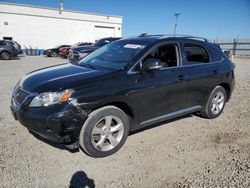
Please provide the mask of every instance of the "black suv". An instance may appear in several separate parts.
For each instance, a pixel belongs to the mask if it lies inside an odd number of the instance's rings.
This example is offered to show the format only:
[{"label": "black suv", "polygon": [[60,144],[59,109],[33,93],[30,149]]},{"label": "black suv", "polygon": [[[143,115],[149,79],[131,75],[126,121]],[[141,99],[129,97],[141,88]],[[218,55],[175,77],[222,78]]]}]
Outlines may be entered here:
[{"label": "black suv", "polygon": [[207,118],[215,118],[221,114],[225,105],[229,100],[234,88],[234,65],[224,54],[218,45],[211,43],[204,39],[189,37],[163,36],[145,36],[118,40],[100,48],[83,59],[77,65],[65,64],[50,67],[31,72],[23,77],[17,84],[14,89],[11,101],[11,110],[16,120],[20,121],[32,133],[53,142],[60,143],[72,148],[80,146],[87,154],[93,157],[104,157],[112,154],[122,147],[130,131],[188,114],[193,113],[198,113]]},{"label": "black suv", "polygon": [[5,60],[9,60],[13,57],[16,57],[18,54],[18,50],[15,46],[15,44],[14,46],[15,42],[7,40],[0,40],[0,59]]}]

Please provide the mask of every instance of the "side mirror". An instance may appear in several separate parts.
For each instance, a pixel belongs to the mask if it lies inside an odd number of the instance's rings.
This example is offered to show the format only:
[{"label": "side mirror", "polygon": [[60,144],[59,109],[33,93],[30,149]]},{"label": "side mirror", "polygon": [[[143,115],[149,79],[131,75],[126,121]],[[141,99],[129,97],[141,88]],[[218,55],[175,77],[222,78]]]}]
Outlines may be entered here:
[{"label": "side mirror", "polygon": [[162,66],[162,64],[160,60],[155,58],[150,58],[146,60],[142,65],[141,70],[145,71],[148,70],[157,70],[161,68]]}]

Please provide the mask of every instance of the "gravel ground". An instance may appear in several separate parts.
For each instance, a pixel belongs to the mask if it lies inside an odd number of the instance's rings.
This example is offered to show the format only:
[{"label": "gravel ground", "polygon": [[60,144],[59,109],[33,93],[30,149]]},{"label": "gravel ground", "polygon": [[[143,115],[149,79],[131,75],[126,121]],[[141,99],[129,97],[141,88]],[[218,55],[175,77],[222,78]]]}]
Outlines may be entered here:
[{"label": "gravel ground", "polygon": [[90,158],[81,152],[71,153],[66,150],[58,149],[43,142],[30,135],[26,129],[12,118],[9,109],[9,103],[12,90],[15,84],[21,76],[30,71],[38,68],[61,63],[66,61],[58,58],[32,57],[25,57],[21,59],[6,61],[0,61],[0,157],[0,187],[54,187],[109,187],[113,188],[122,187],[234,187],[250,187],[250,63],[250,59],[236,59],[236,86],[231,101],[226,105],[224,113],[216,119],[209,120],[194,116],[187,116],[160,126],[145,130],[131,135],[121,150],[117,153],[109,157],[101,159]]}]

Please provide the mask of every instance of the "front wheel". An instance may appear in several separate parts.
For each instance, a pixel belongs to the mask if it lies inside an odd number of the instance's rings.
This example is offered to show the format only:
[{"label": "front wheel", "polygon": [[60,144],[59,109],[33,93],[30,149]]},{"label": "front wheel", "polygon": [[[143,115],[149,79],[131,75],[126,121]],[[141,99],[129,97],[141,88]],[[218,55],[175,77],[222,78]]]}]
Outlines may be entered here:
[{"label": "front wheel", "polygon": [[57,53],[53,51],[51,53],[51,57],[57,57]]},{"label": "front wheel", "polygon": [[80,145],[84,152],[93,157],[99,158],[108,156],[118,151],[122,147],[126,140],[129,132],[129,121],[127,115],[120,109],[114,106],[107,106],[96,110],[91,113],[88,118],[85,122],[80,132],[79,141]]},{"label": "front wheel", "polygon": [[206,118],[212,119],[217,117],[222,113],[225,106],[226,100],[226,93],[225,89],[221,86],[216,86],[212,92],[211,93],[208,99],[205,109],[202,112],[201,110],[201,115]]},{"label": "front wheel", "polygon": [[4,51],[4,53],[3,51],[0,55],[0,59],[5,60],[10,60],[10,54],[9,53]]}]

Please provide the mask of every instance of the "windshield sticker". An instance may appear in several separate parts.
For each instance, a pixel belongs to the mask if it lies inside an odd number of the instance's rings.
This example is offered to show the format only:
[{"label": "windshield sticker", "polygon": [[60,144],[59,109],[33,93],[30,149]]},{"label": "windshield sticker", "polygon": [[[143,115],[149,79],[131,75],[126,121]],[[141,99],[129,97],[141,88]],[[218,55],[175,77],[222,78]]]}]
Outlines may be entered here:
[{"label": "windshield sticker", "polygon": [[141,49],[145,47],[144,45],[132,44],[127,44],[123,47],[126,48],[136,49],[140,48]]}]

